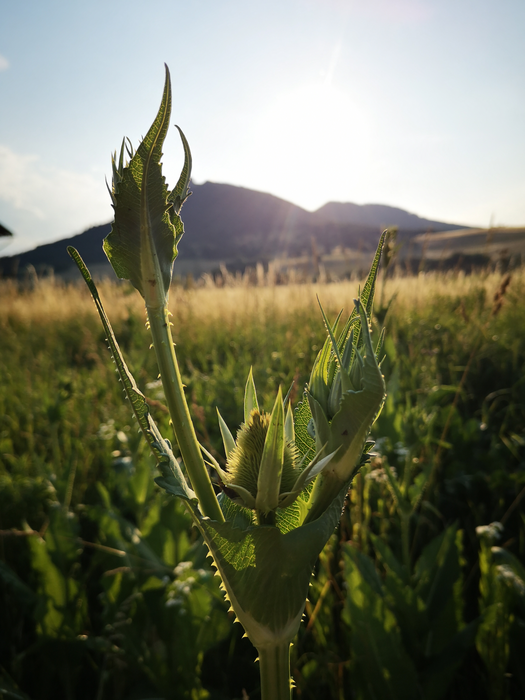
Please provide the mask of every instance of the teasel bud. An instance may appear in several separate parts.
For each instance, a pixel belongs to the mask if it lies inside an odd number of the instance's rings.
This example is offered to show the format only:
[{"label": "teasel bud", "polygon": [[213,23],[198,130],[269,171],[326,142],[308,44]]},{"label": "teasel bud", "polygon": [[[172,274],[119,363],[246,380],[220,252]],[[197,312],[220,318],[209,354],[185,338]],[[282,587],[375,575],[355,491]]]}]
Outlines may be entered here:
[{"label": "teasel bud", "polygon": [[211,454],[203,450],[218,474],[225,492],[235,503],[256,512],[259,524],[275,525],[275,510],[286,508],[294,502],[310,480],[316,477],[329,463],[335,453],[328,454],[322,445],[313,459],[305,468],[295,447],[293,420],[289,405],[286,414],[280,387],[271,414],[259,409],[253,376],[251,369],[246,385],[244,403],[244,421],[238,432],[236,441],[218,411],[218,419],[227,459],[225,469],[221,468]]},{"label": "teasel bud", "polygon": [[[368,316],[360,299],[354,301],[357,313],[351,317],[337,340],[334,335],[339,317],[332,329],[321,307],[328,334],[328,338],[314,365],[306,393],[312,415],[308,430],[315,439],[317,450],[323,445],[327,452],[335,455],[316,483],[310,501],[311,507],[305,522],[310,522],[322,514],[340,491],[351,479],[359,467],[369,432],[382,407],[386,394],[386,387],[376,356],[380,350],[382,335],[376,353],[372,346]],[[354,327],[360,322],[362,341],[359,348],[354,342]]]},{"label": "teasel bud", "polygon": [[180,215],[181,207],[191,193],[189,189],[192,161],[189,145],[183,133],[177,126],[184,150],[184,163],[177,185],[172,190],[168,189],[161,167],[162,149],[170,121],[172,96],[169,70],[166,65],[165,85],[161,104],[156,118],[135,152],[129,139],[123,139],[119,156],[114,152],[112,159],[112,184],[108,188],[115,214],[110,233],[104,240],[103,248],[117,276],[129,280],[142,296],[148,309],[161,309],[167,304],[174,261],[178,254],[177,246],[184,232],[184,228]]}]

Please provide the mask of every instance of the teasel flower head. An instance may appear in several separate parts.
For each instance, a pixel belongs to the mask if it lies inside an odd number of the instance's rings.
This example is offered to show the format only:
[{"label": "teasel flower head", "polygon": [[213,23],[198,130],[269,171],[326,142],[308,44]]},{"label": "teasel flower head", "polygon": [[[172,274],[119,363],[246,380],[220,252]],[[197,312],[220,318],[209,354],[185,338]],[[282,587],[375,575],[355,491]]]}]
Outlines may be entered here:
[{"label": "teasel flower head", "polygon": [[275,510],[285,508],[292,504],[310,481],[316,477],[330,462],[334,454],[327,453],[322,445],[312,460],[306,467],[295,447],[293,419],[290,407],[286,411],[280,387],[271,414],[259,409],[253,376],[251,369],[246,385],[244,401],[244,421],[238,431],[236,441],[218,411],[218,418],[226,455],[226,468],[222,468],[209,452],[204,451],[219,476],[223,490],[235,503],[256,512],[260,524],[275,524]]}]

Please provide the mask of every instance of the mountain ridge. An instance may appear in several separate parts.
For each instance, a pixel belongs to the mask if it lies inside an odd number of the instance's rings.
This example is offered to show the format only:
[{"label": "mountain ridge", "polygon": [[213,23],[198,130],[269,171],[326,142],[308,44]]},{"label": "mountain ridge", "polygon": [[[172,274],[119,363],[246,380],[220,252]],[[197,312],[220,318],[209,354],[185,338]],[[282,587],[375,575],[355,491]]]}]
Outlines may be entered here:
[{"label": "mountain ridge", "polygon": [[[380,231],[387,226],[399,226],[399,238],[409,239],[424,232],[454,230],[465,227],[424,219],[401,209],[384,205],[358,205],[348,202],[329,202],[312,213],[277,196],[243,187],[220,183],[206,182],[200,185],[192,185],[193,194],[186,202],[182,211],[186,234],[179,245],[179,259],[187,261],[205,260],[217,264],[230,261],[248,264],[267,261],[278,257],[302,255],[311,251],[313,246],[320,252],[329,252],[336,248],[371,250],[375,248]],[[111,223],[92,227],[81,233],[19,254],[0,258],[0,270],[4,276],[16,274],[16,270],[32,264],[35,268],[51,267],[59,274],[73,265],[65,247],[72,245],[77,248],[88,266],[107,262],[102,249],[102,240],[110,231]]]}]

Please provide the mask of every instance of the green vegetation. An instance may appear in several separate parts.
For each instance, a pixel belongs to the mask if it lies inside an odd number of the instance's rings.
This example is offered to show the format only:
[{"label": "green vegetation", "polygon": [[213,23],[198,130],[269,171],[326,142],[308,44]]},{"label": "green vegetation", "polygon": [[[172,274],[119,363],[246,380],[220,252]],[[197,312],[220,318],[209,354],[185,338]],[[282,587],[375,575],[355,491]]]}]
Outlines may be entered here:
[{"label": "green vegetation", "polygon": [[[293,647],[291,664],[298,697],[372,697],[369,682],[390,684],[391,697],[519,698],[523,695],[524,599],[525,522],[523,518],[525,394],[524,273],[516,270],[502,298],[494,299],[504,279],[495,274],[475,277],[431,275],[386,281],[385,300],[396,297],[384,322],[388,400],[374,431],[379,455],[356,476],[340,527],[322,552],[310,590],[305,622]],[[6,282],[1,288],[0,480],[1,578],[1,685],[4,698],[241,698],[243,687],[252,699],[257,697],[259,683],[254,651],[230,617],[197,532],[181,505],[154,485],[155,465],[118,385],[95,310],[84,289],[43,282],[28,291]],[[229,426],[242,422],[245,379],[252,364],[260,404],[271,411],[278,385],[302,387],[325,337],[314,295],[320,297],[332,319],[342,305],[351,309],[354,283],[322,286],[172,289],[170,296],[174,339],[199,439],[219,460],[223,452],[215,405]],[[129,364],[164,436],[171,431],[140,302],[126,286],[103,284],[100,291]],[[504,525],[480,532],[475,529],[495,522]]]},{"label": "green vegetation", "polygon": [[[442,295],[422,276],[423,292],[408,307],[408,279],[392,297],[384,278],[376,322],[391,327],[382,361],[384,332],[373,349],[370,324],[380,255],[386,238],[393,255],[393,236],[385,231],[360,296],[343,311],[331,309],[334,286],[323,288],[322,329],[318,337],[310,306],[286,293],[254,294],[256,313],[247,314],[246,293],[228,308],[226,290],[214,295],[215,319],[194,313],[183,322],[183,296],[170,312],[171,275],[183,229],[179,211],[188,195],[192,155],[181,131],[186,159],[177,186],[169,192],[160,168],[161,150],[170,119],[171,89],[168,69],[158,116],[136,151],[126,141],[113,161],[112,199],[116,218],[103,247],[117,275],[130,281],[143,299],[156,362],[153,366],[128,288],[107,286],[115,334],[96,286],[77,251],[69,249],[90,291],[103,327],[102,339],[81,304],[68,307],[78,295],[72,287],[65,295],[49,283],[21,293],[5,284],[6,302],[0,320],[11,370],[4,381],[0,453],[2,461],[0,578],[3,626],[0,696],[19,698],[220,698],[251,694],[266,700],[290,700],[290,643],[299,635],[292,662],[300,697],[429,698],[486,693],[491,700],[516,697],[525,687],[519,652],[525,645],[524,519],[519,506],[525,492],[523,462],[523,311],[510,302],[512,292],[522,293],[523,275],[502,277],[487,303],[489,276],[461,286],[459,280]],[[251,674],[239,679],[239,657],[252,655],[228,625],[221,590],[258,653],[260,684]],[[268,365],[262,385],[250,367],[242,398],[243,422],[235,438],[227,426],[241,402],[239,369],[262,359]],[[128,404],[120,407],[98,347],[107,342]],[[35,300],[53,303],[46,314],[35,315]],[[373,423],[379,451],[372,456],[368,435]],[[379,360],[389,376],[389,395],[381,416],[386,390]],[[214,408],[220,411],[215,432],[209,419]],[[346,515],[340,516],[357,473]],[[205,560],[207,550],[221,587]],[[209,288],[187,295],[198,301]],[[309,624],[299,630],[305,606]],[[182,350],[175,350],[171,326]],[[283,401],[282,384],[292,387]]]}]

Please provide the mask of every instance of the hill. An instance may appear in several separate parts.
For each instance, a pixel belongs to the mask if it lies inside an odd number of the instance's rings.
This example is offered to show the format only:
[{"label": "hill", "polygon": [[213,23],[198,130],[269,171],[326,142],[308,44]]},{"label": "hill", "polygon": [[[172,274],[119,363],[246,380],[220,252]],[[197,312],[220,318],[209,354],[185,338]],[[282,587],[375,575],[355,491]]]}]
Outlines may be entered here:
[{"label": "hill", "polygon": [[314,213],[322,220],[336,222],[342,224],[348,223],[379,227],[383,229],[390,226],[398,226],[401,231],[406,233],[454,230],[460,228],[456,225],[425,219],[399,208],[377,204],[358,205],[351,203],[329,202]]},{"label": "hill", "polygon": [[[217,267],[221,262],[238,267],[284,256],[295,257],[311,253],[313,243],[318,254],[327,254],[337,248],[370,251],[375,248],[379,232],[387,226],[398,225],[400,238],[410,238],[430,230],[459,229],[456,225],[427,220],[400,209],[379,205],[359,205],[348,203],[330,202],[314,212],[309,212],[289,202],[269,194],[230,185],[207,182],[193,187],[193,194],[184,206],[183,213],[186,234],[179,247],[179,272],[199,273]],[[88,265],[102,270],[107,264],[102,248],[102,240],[109,233],[110,224],[94,227],[78,235],[36,248],[16,256],[0,258],[0,271],[6,276],[15,274],[29,265],[39,269],[52,267],[57,273],[62,273],[72,266],[66,250],[67,245],[75,245]]]},{"label": "hill", "polygon": [[524,263],[525,257],[525,227],[494,227],[487,229],[474,228],[440,232],[431,235],[425,234],[420,234],[412,238],[404,254],[404,258],[411,257],[416,260],[424,258],[427,262],[428,267],[442,266],[446,262],[446,266],[471,266],[483,267],[485,264],[498,262],[500,266],[516,266]]}]

